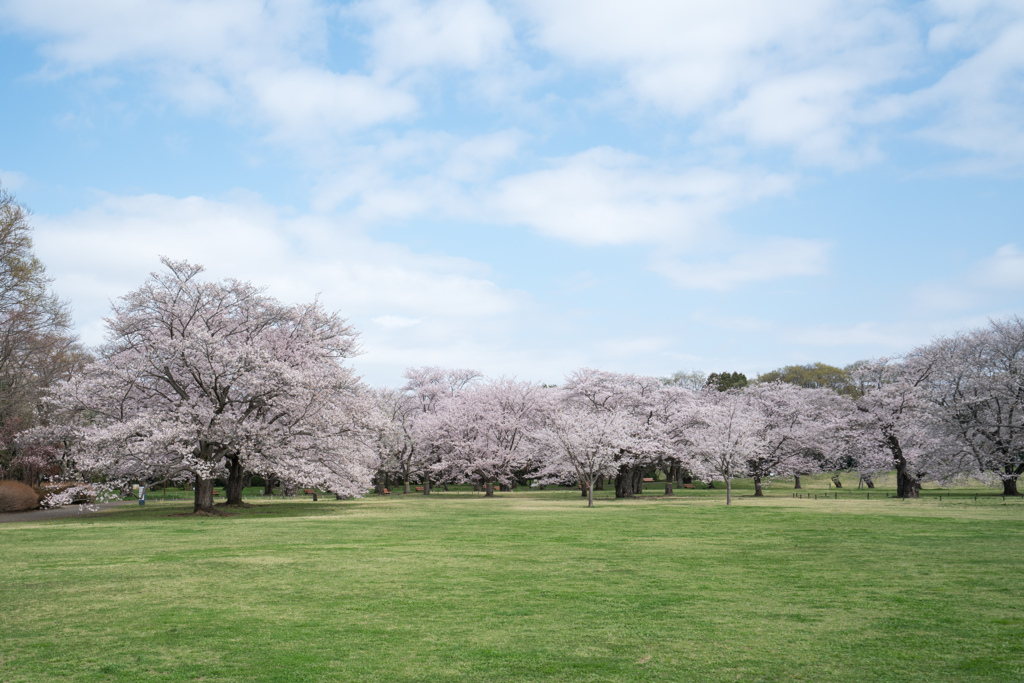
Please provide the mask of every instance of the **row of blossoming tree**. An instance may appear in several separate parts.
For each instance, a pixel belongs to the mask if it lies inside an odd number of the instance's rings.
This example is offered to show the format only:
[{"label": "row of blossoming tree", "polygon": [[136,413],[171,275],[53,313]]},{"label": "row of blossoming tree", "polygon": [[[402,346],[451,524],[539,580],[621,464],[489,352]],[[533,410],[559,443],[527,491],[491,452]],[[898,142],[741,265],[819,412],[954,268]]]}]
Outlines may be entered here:
[{"label": "row of blossoming tree", "polygon": [[494,485],[509,488],[529,478],[541,483],[577,484],[592,506],[594,490],[608,483],[620,498],[640,493],[645,472],[664,471],[670,495],[673,481],[724,480],[729,504],[733,478],[752,477],[758,497],[767,479],[854,469],[871,485],[871,475],[896,469],[898,496],[917,497],[922,481],[974,476],[1001,480],[1006,493],[1015,494],[1024,459],[1024,321],[1016,317],[925,345],[902,357],[858,363],[853,373],[857,392],[802,387],[778,381],[721,390],[722,385],[684,387],[653,377],[580,369],[557,388],[508,378],[485,378],[475,371],[428,368],[408,370],[403,388],[375,390],[363,384],[346,363],[357,351],[356,333],[345,321],[316,304],[284,305],[246,282],[204,282],[201,267],[164,259],[166,269],[117,302],[108,323],[108,339],[91,362],[50,394],[45,425],[23,436],[38,450],[47,447],[67,477],[118,484],[126,481],[189,480],[194,483],[196,512],[212,512],[214,479],[226,480],[227,504],[240,504],[245,472],[354,497],[395,482],[420,485],[427,495],[433,484],[472,483],[492,495]]},{"label": "row of blossoming tree", "polygon": [[408,383],[400,390],[375,391],[378,431],[373,463],[378,485],[391,473],[403,482],[420,481],[428,494],[431,482],[473,482],[492,496],[492,484],[511,486],[528,476],[542,482],[578,484],[592,506],[594,490],[605,481],[614,483],[616,497],[630,497],[641,490],[643,473],[661,469],[666,475],[666,493],[672,494],[672,481],[687,477],[724,480],[729,504],[733,477],[752,477],[757,497],[766,479],[854,469],[871,487],[873,474],[895,470],[899,497],[917,497],[923,480],[951,481],[970,476],[1001,482],[1005,494],[1017,495],[1017,480],[1024,471],[1024,319],[1013,317],[981,329],[937,340],[904,356],[858,363],[852,373],[858,391],[839,393],[829,388],[805,388],[778,381],[720,391],[709,385],[695,390],[669,384],[656,378],[586,369],[573,372],[559,388],[506,379],[486,379],[473,371],[426,368],[407,371]]}]

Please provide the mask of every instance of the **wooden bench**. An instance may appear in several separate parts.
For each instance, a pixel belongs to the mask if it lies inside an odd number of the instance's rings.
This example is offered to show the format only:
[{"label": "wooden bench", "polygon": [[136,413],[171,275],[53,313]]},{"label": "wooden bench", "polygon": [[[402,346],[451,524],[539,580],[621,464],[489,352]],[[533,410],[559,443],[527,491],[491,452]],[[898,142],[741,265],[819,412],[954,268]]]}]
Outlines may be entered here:
[{"label": "wooden bench", "polygon": [[643,478],[642,482],[643,481],[645,483],[652,483],[655,481],[654,478]]},{"label": "wooden bench", "polygon": [[692,484],[683,484],[683,487],[687,489],[695,489],[695,485],[691,483]]},{"label": "wooden bench", "polygon": [[415,486],[415,491],[420,492],[421,492],[425,489],[424,488],[423,486],[417,486],[416,488]]},{"label": "wooden bench", "polygon": [[306,495],[312,495],[315,493],[313,489],[303,489],[303,493]]}]

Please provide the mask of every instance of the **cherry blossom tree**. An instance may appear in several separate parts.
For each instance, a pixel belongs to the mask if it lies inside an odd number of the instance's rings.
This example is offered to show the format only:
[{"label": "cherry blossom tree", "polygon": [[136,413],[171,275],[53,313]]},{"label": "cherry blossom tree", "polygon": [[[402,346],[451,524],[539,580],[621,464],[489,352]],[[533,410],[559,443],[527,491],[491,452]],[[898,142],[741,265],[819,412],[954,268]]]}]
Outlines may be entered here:
[{"label": "cherry blossom tree", "polygon": [[384,483],[383,475],[389,471],[397,474],[404,483],[404,493],[410,493],[410,481],[424,474],[425,466],[413,432],[413,420],[422,409],[415,396],[405,391],[396,389],[378,389],[373,392],[375,415],[373,430],[373,446],[377,476],[376,486],[379,493],[383,492]]},{"label": "cherry blossom tree", "polygon": [[927,400],[926,386],[934,370],[934,364],[916,359],[907,360],[884,358],[860,364],[854,371],[854,378],[866,393],[857,401],[858,419],[863,439],[859,455],[861,462],[858,467],[868,471],[885,471],[895,468],[897,477],[897,495],[902,498],[918,498],[923,480],[927,478],[947,480],[971,470],[964,456],[964,451],[953,443],[939,417],[934,405]]},{"label": "cherry blossom tree", "polygon": [[1001,481],[1005,495],[1018,495],[1018,478],[1024,473],[1024,319],[1015,316],[1003,321],[992,321],[988,327],[939,339],[910,353],[908,359],[931,370],[921,387],[924,398],[935,406],[937,416],[947,428],[951,436],[970,456],[976,469],[997,476]]},{"label": "cherry blossom tree", "polygon": [[493,496],[494,482],[511,487],[515,481],[515,472],[528,468],[531,458],[529,436],[541,421],[540,394],[542,389],[539,385],[507,378],[500,378],[467,388],[439,402],[434,413],[425,413],[420,419],[430,442],[436,444],[440,457],[431,469],[442,480],[455,482],[466,481],[484,487],[486,496]]},{"label": "cherry blossom tree", "polygon": [[213,478],[228,468],[233,479],[245,468],[346,495],[358,495],[365,491],[370,480],[360,433],[367,408],[366,391],[345,361],[356,353],[356,332],[335,314],[326,313],[317,303],[286,307],[250,284],[237,281],[206,282],[199,279],[203,267],[163,258],[165,271],[152,274],[143,286],[118,300],[108,321],[108,340],[83,372],[57,389],[52,404],[66,419],[79,470],[140,479],[192,477],[195,483],[195,512],[212,512]]},{"label": "cherry blossom tree", "polygon": [[688,437],[694,458],[694,467],[722,478],[726,482],[727,496],[727,505],[731,505],[731,482],[733,478],[748,476],[750,472],[750,463],[761,457],[764,451],[765,420],[746,394],[735,389],[722,392],[707,392],[694,412],[695,427],[690,430]]},{"label": "cherry blossom tree", "polygon": [[450,399],[481,380],[482,375],[479,371],[471,369],[447,369],[431,366],[417,368],[408,368],[405,373],[406,383],[402,391],[412,396],[419,409],[415,415],[410,415],[412,439],[417,446],[416,457],[422,472],[424,495],[430,495],[432,469],[440,460],[442,444],[437,441],[444,435],[437,430],[438,422],[434,417],[438,407],[444,401]]},{"label": "cherry blossom tree", "polygon": [[773,476],[796,476],[820,471],[828,462],[828,455],[836,451],[837,430],[841,429],[842,420],[853,410],[853,402],[829,389],[808,389],[780,381],[755,384],[744,390],[763,423],[762,446],[748,463],[748,470],[754,480],[756,497],[763,497],[762,481]]},{"label": "cherry blossom tree", "polygon": [[623,443],[618,455],[618,469],[615,475],[615,494],[617,498],[630,497],[642,491],[643,469],[655,466],[665,454],[672,411],[685,390],[677,387],[667,387],[657,378],[583,368],[569,375],[563,387],[564,400],[598,414],[620,414],[620,420],[631,420],[634,426],[628,431],[635,436],[632,441]]},{"label": "cherry blossom tree", "polygon": [[551,401],[545,412],[544,428],[538,430],[536,438],[540,451],[544,454],[536,472],[541,481],[563,481],[569,475],[583,486],[588,499],[588,507],[593,507],[593,489],[601,476],[611,477],[617,473],[621,463],[620,452],[636,443],[634,431],[636,423],[620,412],[596,412],[566,401]]}]

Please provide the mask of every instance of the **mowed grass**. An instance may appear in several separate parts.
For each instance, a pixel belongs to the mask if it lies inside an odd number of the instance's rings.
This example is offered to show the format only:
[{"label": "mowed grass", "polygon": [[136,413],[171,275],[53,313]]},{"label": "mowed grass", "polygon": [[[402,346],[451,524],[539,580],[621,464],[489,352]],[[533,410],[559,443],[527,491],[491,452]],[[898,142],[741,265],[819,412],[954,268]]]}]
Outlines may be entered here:
[{"label": "mowed grass", "polygon": [[601,498],[594,509],[585,508],[578,492],[516,492],[489,499],[464,493],[377,497],[353,501],[264,501],[229,518],[169,516],[190,510],[180,502],[153,503],[83,519],[0,525],[0,681],[483,681],[875,680],[916,681],[1024,680],[1024,500],[899,501],[844,488],[847,498],[791,499],[791,490],[776,486],[763,501],[741,496],[732,506],[726,508],[722,489],[624,501]]}]

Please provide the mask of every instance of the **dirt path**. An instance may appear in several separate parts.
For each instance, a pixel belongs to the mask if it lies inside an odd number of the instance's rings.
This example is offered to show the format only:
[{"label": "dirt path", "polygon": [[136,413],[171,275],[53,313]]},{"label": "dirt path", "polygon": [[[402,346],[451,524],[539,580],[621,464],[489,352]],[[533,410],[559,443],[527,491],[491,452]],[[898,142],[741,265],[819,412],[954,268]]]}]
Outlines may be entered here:
[{"label": "dirt path", "polygon": [[92,506],[95,510],[82,509],[77,505],[72,505],[60,508],[50,509],[41,509],[10,513],[0,513],[0,523],[15,522],[45,521],[64,518],[89,516],[98,512],[116,507],[132,504],[138,504],[134,501],[120,501],[116,502],[104,503]]}]

